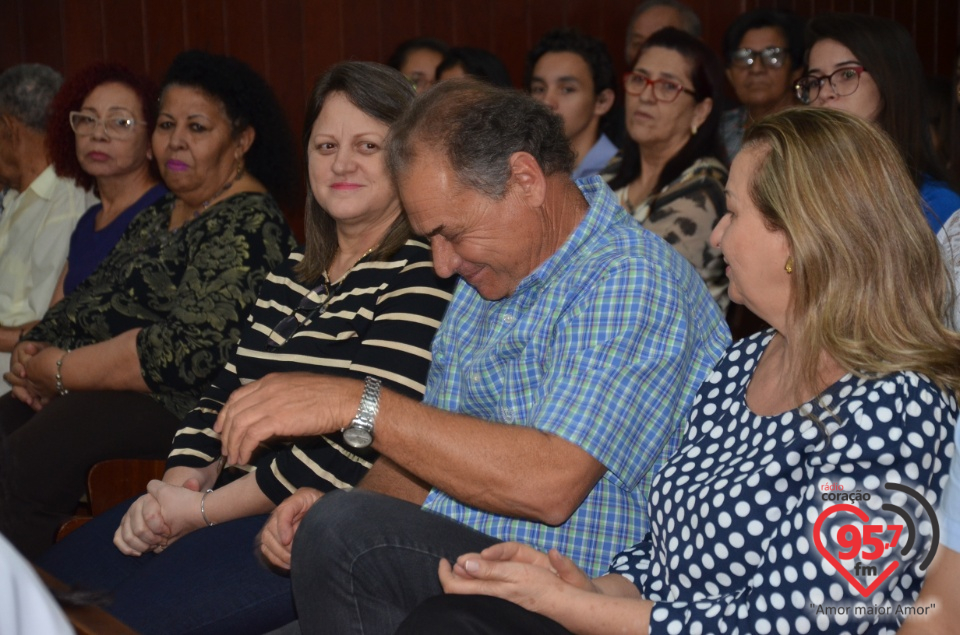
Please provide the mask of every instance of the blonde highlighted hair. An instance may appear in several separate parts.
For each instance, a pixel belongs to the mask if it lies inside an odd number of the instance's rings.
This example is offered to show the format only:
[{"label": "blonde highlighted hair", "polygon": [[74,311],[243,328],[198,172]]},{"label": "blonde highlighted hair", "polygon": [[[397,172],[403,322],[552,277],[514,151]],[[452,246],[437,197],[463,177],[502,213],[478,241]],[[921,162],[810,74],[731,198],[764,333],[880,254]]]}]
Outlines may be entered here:
[{"label": "blonde highlighted hair", "polygon": [[802,386],[820,386],[818,371],[821,354],[829,354],[845,371],[870,378],[906,370],[922,373],[943,388],[960,392],[960,335],[945,327],[953,300],[953,287],[937,242],[921,209],[921,198],[893,141],[879,128],[859,118],[837,110],[817,108],[792,108],[765,118],[747,130],[744,146],[761,152],[761,165],[751,183],[751,198],[770,226],[785,232],[793,257],[791,318],[799,336],[803,356],[796,364]]}]

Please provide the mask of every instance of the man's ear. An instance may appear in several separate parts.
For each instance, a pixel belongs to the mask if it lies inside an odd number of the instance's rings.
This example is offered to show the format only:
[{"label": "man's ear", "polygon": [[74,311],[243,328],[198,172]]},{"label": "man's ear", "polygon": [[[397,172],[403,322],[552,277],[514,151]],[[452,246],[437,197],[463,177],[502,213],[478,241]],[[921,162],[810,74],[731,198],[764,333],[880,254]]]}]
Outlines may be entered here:
[{"label": "man's ear", "polygon": [[602,117],[608,113],[614,104],[615,98],[615,92],[611,89],[605,89],[598,94],[595,101],[594,115],[598,117]]},{"label": "man's ear", "polygon": [[546,199],[546,178],[539,164],[533,156],[526,152],[520,151],[512,154],[508,161],[512,172],[508,184],[508,190],[514,190],[515,194],[521,197],[532,207],[540,208]]},{"label": "man's ear", "polygon": [[9,114],[2,114],[0,117],[0,138],[10,141],[14,141],[19,136],[20,128],[19,130],[20,122],[16,118]]}]

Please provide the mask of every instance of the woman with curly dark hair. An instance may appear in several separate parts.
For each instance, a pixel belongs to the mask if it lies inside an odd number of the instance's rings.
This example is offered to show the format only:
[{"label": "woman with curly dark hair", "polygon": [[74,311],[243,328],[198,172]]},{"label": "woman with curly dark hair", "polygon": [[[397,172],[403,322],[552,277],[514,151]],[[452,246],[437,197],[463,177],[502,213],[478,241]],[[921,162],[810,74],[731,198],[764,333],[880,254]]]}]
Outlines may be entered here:
[{"label": "woman with curly dark hair", "polygon": [[[30,558],[51,544],[58,526],[71,515],[84,489],[87,472],[94,463],[111,458],[163,458],[182,417],[194,406],[203,387],[224,364],[263,280],[295,244],[272,192],[289,196],[294,157],[290,136],[277,101],[265,82],[242,61],[191,50],[176,57],[164,81],[151,148],[169,193],[136,216],[112,251],[75,291],[56,304],[16,347],[6,380],[14,386],[11,394],[0,399],[0,434],[5,435],[11,459],[6,467],[10,487],[0,512],[9,539]],[[97,135],[103,124],[77,119],[81,130],[90,125]]]},{"label": "woman with curly dark hair", "polygon": [[81,217],[71,238],[68,260],[53,297],[51,306],[73,290],[91,274],[117,243],[126,228],[136,215],[159,200],[168,191],[160,182],[150,145],[150,137],[155,126],[158,90],[153,82],[121,65],[95,63],[68,79],[52,102],[47,139],[48,150],[58,175],[73,179],[82,188],[94,191],[101,200]]}]

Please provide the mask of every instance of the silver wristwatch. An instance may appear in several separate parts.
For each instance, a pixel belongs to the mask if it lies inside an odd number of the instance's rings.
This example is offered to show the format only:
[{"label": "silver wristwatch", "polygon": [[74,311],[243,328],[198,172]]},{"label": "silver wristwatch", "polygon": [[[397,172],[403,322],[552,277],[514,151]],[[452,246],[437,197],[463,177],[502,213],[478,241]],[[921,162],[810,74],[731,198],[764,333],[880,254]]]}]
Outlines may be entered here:
[{"label": "silver wristwatch", "polygon": [[349,445],[354,448],[360,449],[368,447],[372,443],[374,436],[374,425],[376,416],[378,412],[381,392],[381,380],[367,375],[365,379],[364,389],[357,412],[349,426],[342,431],[344,440]]}]

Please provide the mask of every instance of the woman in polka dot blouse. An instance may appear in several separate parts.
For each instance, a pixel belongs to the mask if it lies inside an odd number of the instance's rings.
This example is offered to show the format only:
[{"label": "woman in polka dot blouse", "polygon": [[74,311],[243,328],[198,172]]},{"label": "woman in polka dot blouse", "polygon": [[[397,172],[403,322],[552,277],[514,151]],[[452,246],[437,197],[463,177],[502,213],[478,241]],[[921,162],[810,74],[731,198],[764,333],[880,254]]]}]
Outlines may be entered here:
[{"label": "woman in polka dot blouse", "polygon": [[790,109],[754,124],[733,164],[727,186],[727,212],[710,238],[724,253],[732,300],[746,305],[774,328],[734,344],[699,390],[681,446],[656,475],[650,497],[651,530],[643,542],[615,556],[609,574],[591,581],[557,551],[545,555],[513,542],[440,564],[439,574],[447,595],[431,599],[413,612],[399,632],[542,633],[893,633],[907,616],[924,608],[915,604],[934,543],[929,511],[937,505],[950,465],[960,383],[960,335],[944,327],[951,296],[945,268],[920,206],[920,200],[895,147],[877,128],[847,113],[822,109]]}]

